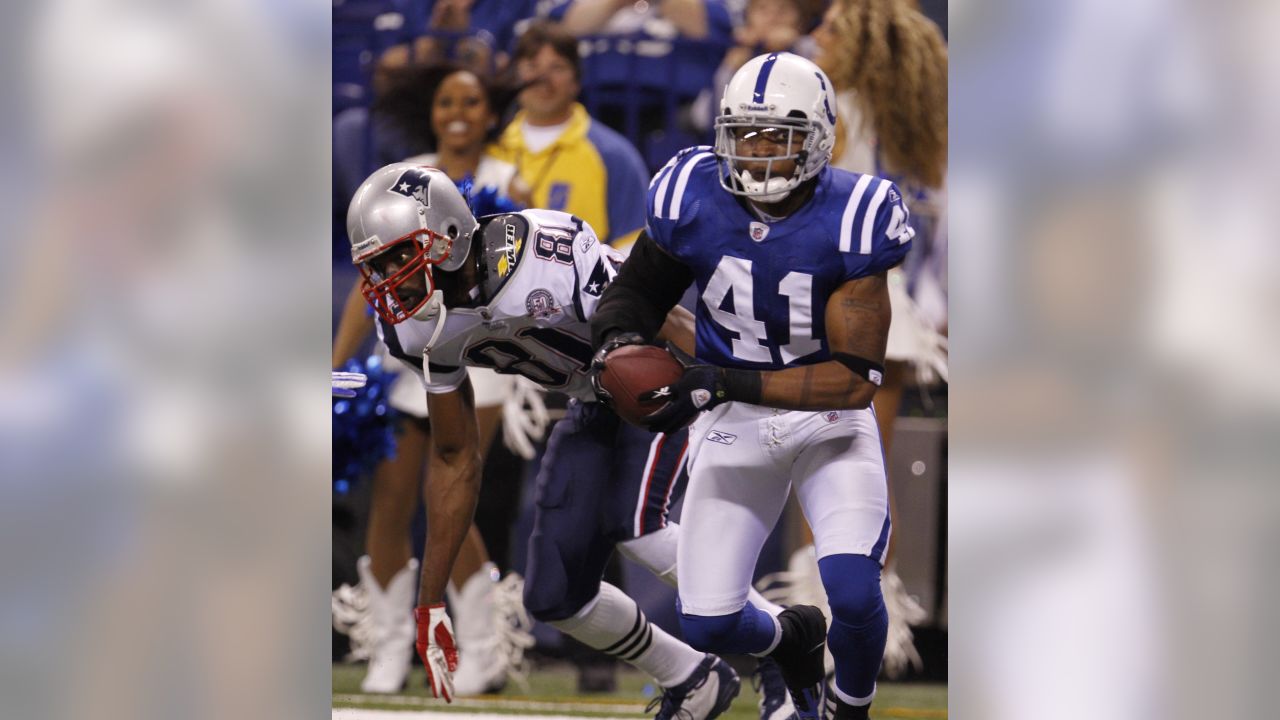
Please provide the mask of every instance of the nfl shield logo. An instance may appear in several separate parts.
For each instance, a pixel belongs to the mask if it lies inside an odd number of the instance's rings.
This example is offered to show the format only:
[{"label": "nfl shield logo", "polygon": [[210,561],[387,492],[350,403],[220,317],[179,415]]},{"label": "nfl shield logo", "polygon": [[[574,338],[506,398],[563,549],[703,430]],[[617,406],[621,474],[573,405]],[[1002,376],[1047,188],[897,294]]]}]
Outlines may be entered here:
[{"label": "nfl shield logo", "polygon": [[830,411],[826,413],[825,418],[828,423],[834,423],[839,420],[840,414],[838,411]]},{"label": "nfl shield logo", "polygon": [[769,226],[763,223],[753,221],[750,223],[749,232],[751,239],[756,242],[760,242],[764,240],[769,231]]}]

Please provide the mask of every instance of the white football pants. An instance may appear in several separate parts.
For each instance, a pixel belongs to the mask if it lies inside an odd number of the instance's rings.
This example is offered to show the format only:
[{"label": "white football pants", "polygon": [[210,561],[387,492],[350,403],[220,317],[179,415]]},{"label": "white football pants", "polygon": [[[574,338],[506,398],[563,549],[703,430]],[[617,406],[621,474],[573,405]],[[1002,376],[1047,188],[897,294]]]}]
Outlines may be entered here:
[{"label": "white football pants", "polygon": [[732,614],[745,606],[759,552],[785,506],[790,488],[795,485],[798,500],[813,531],[818,558],[844,553],[870,556],[883,564],[889,534],[888,493],[880,439],[872,410],[786,411],[729,401],[701,415],[690,428],[688,466],[690,477],[682,516],[677,568],[681,611],[689,615],[714,616]]}]

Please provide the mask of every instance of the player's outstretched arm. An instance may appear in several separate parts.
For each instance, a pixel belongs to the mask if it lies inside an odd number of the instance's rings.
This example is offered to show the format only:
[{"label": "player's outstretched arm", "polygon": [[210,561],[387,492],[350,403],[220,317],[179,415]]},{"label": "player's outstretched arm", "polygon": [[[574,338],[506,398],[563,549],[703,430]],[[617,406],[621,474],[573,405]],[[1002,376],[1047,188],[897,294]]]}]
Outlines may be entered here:
[{"label": "player's outstretched arm", "polygon": [[443,600],[444,591],[454,562],[472,521],[479,491],[481,458],[479,450],[479,434],[470,379],[465,378],[457,391],[428,395],[433,445],[424,498],[427,510],[427,533],[418,604],[414,612],[417,630],[415,647],[424,665],[428,682],[435,696],[451,701],[453,693],[452,673],[456,670],[458,657],[451,624]]},{"label": "player's outstretched arm", "polygon": [[812,410],[868,407],[882,379],[884,357],[891,315],[886,273],[882,273],[850,280],[839,287],[828,300],[825,318],[828,344],[832,360],[812,365],[761,373],[760,405],[785,409]]},{"label": "player's outstretched arm", "polygon": [[419,605],[425,605],[442,601],[452,566],[472,521],[480,487],[481,457],[479,447],[479,432],[471,385],[468,377],[456,391],[428,394],[428,405],[431,424],[432,447],[429,472],[424,493],[428,522],[424,560],[422,569]]}]

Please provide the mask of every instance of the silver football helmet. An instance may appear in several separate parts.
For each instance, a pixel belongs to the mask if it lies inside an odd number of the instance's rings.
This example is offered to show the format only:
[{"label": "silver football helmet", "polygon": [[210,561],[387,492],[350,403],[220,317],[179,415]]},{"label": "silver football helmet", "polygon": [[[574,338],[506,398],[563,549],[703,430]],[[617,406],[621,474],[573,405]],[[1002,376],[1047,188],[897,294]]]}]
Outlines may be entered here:
[{"label": "silver football helmet", "polygon": [[[836,102],[833,86],[822,70],[809,60],[791,53],[781,52],[754,57],[736,72],[725,89],[714,125],[716,133],[715,154],[721,166],[721,185],[730,192],[764,202],[779,202],[804,181],[815,176],[830,162],[835,142]],[[795,169],[785,176],[774,169],[776,165],[787,160],[795,160]]]},{"label": "silver football helmet", "polygon": [[477,222],[464,198],[451,179],[439,169],[408,163],[395,163],[379,169],[363,182],[354,195],[347,212],[347,231],[352,247],[352,259],[363,275],[362,293],[381,318],[393,324],[412,318],[425,320],[436,316],[443,309],[442,296],[432,275],[433,268],[449,272],[460,269],[467,260]]}]

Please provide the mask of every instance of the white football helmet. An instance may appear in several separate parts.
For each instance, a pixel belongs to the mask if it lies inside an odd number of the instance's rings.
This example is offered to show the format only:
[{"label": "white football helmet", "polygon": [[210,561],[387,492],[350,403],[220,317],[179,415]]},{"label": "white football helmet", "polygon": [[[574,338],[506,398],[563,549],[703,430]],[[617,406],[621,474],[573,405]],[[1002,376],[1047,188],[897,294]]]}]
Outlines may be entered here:
[{"label": "white football helmet", "polygon": [[461,192],[444,172],[434,168],[408,163],[395,163],[379,169],[361,184],[350,203],[347,215],[347,231],[352,247],[352,258],[364,277],[361,293],[382,319],[393,324],[412,318],[424,320],[437,316],[443,307],[442,295],[432,276],[433,266],[443,271],[454,271],[461,268],[469,255],[477,222]]},{"label": "white football helmet", "polygon": [[[715,153],[721,168],[721,185],[732,193],[769,203],[780,201],[803,182],[817,175],[830,161],[835,142],[836,100],[831,82],[814,63],[797,55],[781,52],[754,57],[736,72],[726,87],[714,125],[716,130]],[[793,159],[796,163],[795,171],[784,177],[775,171],[775,164]],[[755,173],[743,167],[743,162],[755,167]],[[761,154],[768,148],[778,150],[773,154]]]}]

